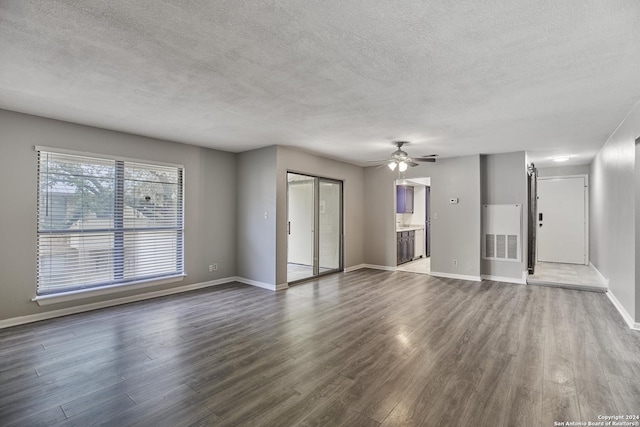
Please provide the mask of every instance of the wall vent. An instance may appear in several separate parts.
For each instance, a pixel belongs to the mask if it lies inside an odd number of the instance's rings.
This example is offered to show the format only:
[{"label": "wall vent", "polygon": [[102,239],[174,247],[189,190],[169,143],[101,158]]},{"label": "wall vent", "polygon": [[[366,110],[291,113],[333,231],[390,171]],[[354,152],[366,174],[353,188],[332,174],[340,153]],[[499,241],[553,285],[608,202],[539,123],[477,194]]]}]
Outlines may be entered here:
[{"label": "wall vent", "polygon": [[521,218],[522,212],[521,205],[517,204],[511,205],[483,205],[482,219],[483,223],[483,259],[520,262],[522,258],[521,229],[522,225]]}]

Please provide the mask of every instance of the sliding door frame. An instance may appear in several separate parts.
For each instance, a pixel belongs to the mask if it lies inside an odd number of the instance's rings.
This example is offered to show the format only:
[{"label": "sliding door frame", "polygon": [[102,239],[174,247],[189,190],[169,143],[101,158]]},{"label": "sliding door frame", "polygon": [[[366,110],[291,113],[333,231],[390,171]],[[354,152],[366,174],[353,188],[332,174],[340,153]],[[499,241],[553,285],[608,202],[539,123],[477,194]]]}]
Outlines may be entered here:
[{"label": "sliding door frame", "polygon": [[[287,235],[287,266],[289,262],[289,196],[289,174],[301,175],[314,179],[313,208],[313,235],[313,272],[312,276],[292,281],[289,281],[287,270],[287,283],[290,285],[314,279],[323,276],[340,272],[344,270],[344,181],[337,179],[320,176],[288,169],[287,172],[287,207],[287,225],[286,229]],[[339,185],[339,206],[338,267],[327,271],[321,272],[319,263],[320,259],[319,253],[320,239],[319,225],[320,221],[320,184],[323,182]]]}]

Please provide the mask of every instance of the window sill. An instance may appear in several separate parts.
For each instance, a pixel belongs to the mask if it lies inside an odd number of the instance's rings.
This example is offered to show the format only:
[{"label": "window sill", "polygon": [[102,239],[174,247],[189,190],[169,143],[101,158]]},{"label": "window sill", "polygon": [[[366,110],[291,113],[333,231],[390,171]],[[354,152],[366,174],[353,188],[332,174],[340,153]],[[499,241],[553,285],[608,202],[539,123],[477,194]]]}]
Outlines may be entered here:
[{"label": "window sill", "polygon": [[42,306],[78,300],[127,291],[139,289],[183,281],[187,274],[182,274],[158,279],[154,279],[123,284],[112,285],[87,289],[64,292],[49,295],[35,296],[32,300]]}]

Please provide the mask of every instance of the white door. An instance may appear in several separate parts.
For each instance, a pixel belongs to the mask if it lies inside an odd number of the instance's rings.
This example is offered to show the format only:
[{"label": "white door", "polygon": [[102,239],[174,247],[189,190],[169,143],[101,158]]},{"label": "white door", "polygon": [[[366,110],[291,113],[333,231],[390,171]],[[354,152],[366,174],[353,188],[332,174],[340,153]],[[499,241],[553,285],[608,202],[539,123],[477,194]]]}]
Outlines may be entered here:
[{"label": "white door", "polygon": [[537,255],[537,261],[579,264],[587,264],[587,217],[586,213],[587,183],[586,175],[573,177],[538,178]]}]

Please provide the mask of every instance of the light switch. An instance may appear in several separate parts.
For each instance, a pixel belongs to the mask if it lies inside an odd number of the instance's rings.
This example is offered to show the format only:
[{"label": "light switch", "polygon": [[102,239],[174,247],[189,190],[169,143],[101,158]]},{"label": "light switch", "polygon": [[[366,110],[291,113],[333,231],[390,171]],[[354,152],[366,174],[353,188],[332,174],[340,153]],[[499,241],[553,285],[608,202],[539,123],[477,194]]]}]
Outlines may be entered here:
[{"label": "light switch", "polygon": [[436,220],[438,219],[438,213],[434,213],[433,215],[433,219]]}]

